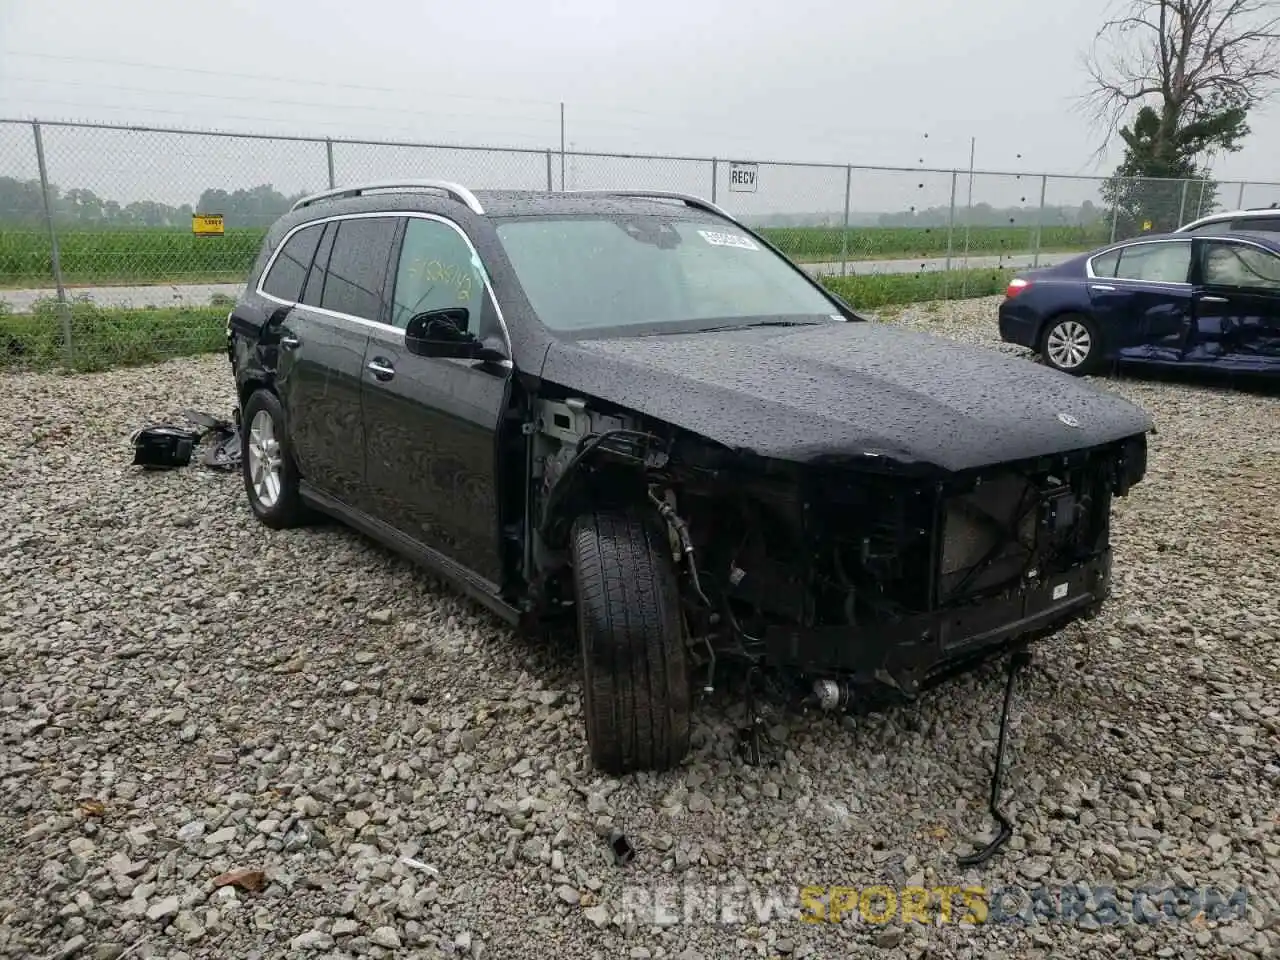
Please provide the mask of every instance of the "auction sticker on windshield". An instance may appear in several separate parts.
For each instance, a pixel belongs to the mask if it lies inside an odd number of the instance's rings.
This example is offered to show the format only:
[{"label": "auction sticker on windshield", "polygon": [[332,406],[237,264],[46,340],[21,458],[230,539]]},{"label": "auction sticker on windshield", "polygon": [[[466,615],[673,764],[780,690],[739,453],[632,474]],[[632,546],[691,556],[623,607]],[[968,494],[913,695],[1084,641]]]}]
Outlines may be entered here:
[{"label": "auction sticker on windshield", "polygon": [[736,234],[705,230],[696,231],[710,244],[718,246],[725,246],[751,250],[759,250],[758,246],[748,237]]}]

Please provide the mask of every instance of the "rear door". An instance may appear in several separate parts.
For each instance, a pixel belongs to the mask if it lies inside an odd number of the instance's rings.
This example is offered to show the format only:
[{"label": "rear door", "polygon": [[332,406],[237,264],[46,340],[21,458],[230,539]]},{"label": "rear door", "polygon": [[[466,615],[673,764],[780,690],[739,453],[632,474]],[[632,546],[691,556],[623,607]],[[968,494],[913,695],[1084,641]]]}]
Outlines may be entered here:
[{"label": "rear door", "polygon": [[1263,246],[1232,239],[1197,239],[1197,270],[1195,289],[1195,335],[1187,359],[1208,363],[1228,363],[1235,369],[1262,371],[1280,369],[1280,256]]},{"label": "rear door", "polygon": [[1188,239],[1156,240],[1129,245],[1103,253],[1091,260],[1088,286],[1092,309],[1110,353],[1127,360],[1159,360],[1176,361],[1181,355],[1192,325],[1191,283],[1192,240]]},{"label": "rear door", "polygon": [[364,438],[360,393],[365,343],[383,308],[382,291],[395,230],[394,216],[355,216],[328,221],[300,301],[290,315],[293,347],[282,355],[278,384],[288,420],[291,444],[302,476],[319,489],[353,506],[364,502]]},{"label": "rear door", "polygon": [[323,275],[329,247],[324,239],[331,226],[323,221],[298,228],[288,236],[270,264],[259,286],[259,293],[273,302],[291,308],[274,334],[277,345],[276,382],[287,421],[286,427],[295,458],[304,476],[321,486],[326,485],[327,479],[313,455],[309,439],[315,432],[313,421],[321,406],[328,367],[335,359],[323,336],[324,322],[303,306],[304,288],[310,286],[309,276]]},{"label": "rear door", "polygon": [[408,536],[485,578],[494,588],[501,584],[497,484],[498,429],[505,401],[510,364],[418,356],[405,350],[404,329],[414,314],[447,307],[464,307],[470,312],[469,329],[510,357],[510,351],[478,256],[459,226],[435,214],[405,217],[403,238],[393,272],[390,323],[373,329],[365,353],[363,407],[368,486],[376,516]]}]

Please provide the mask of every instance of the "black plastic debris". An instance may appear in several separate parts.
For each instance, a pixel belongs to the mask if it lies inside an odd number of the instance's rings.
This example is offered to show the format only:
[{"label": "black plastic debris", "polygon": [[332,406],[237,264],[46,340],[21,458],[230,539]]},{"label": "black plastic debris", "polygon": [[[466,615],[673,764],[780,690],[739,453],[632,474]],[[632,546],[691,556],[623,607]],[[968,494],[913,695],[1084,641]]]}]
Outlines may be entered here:
[{"label": "black plastic debris", "polygon": [[609,845],[616,866],[625,866],[634,858],[635,850],[625,834],[615,828],[609,836]]},{"label": "black plastic debris", "polygon": [[155,424],[135,431],[130,440],[134,448],[133,464],[149,470],[171,469],[185,466],[190,463],[195,447],[206,440],[210,441],[201,459],[204,465],[213,469],[232,471],[239,468],[241,456],[238,417],[235,422],[223,420],[204,413],[186,410],[179,415],[197,427],[192,428],[170,423]]},{"label": "black plastic debris", "polygon": [[169,469],[186,466],[190,461],[194,445],[199,442],[200,433],[169,424],[159,424],[137,430],[131,438],[134,448],[133,465],[140,465],[149,470]]}]

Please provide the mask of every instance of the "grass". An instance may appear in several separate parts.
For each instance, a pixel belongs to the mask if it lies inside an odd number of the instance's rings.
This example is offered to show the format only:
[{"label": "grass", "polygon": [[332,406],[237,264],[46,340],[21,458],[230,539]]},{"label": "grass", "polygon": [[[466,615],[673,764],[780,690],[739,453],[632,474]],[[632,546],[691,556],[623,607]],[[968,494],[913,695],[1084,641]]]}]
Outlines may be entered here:
[{"label": "grass", "polygon": [[[59,231],[59,253],[65,284],[143,284],[167,282],[238,282],[250,271],[265,231],[251,228],[231,229],[223,237],[197,237],[184,230],[164,228],[103,228]],[[850,260],[946,256],[948,248],[947,228],[900,228],[856,228],[848,230],[847,249]],[[47,233],[29,229],[0,229],[0,287],[44,286],[52,276],[51,246]],[[759,231],[793,259],[802,262],[833,262],[841,258],[842,241],[840,228],[806,227],[802,228],[765,228]],[[1030,253],[1033,247],[1032,227],[972,227],[969,237],[969,253],[979,255]],[[1042,252],[1087,250],[1108,242],[1109,225],[1094,227],[1044,227],[1040,238]],[[951,239],[953,256],[962,254],[964,239],[963,228],[954,229]]]},{"label": "grass", "polygon": [[179,308],[100,308],[83,299],[69,301],[72,348],[69,364],[64,339],[63,312],[55,299],[38,300],[30,314],[14,314],[0,302],[0,365],[33,369],[61,368],[84,372],[155,363],[170,358],[214,352],[225,348],[226,306]]},{"label": "grass", "polygon": [[[884,259],[946,256],[949,242],[947,228],[903,227],[899,228],[851,228],[847,233],[847,252],[849,259]],[[841,260],[842,230],[837,227],[804,227],[800,228],[764,228],[759,231],[791,258],[800,262],[827,262]],[[1034,248],[1034,226],[1010,226],[1006,227],[972,227],[969,232],[968,250],[971,255],[1029,254]],[[1089,227],[1067,226],[1046,226],[1041,229],[1040,248],[1041,252],[1067,252],[1084,251],[1108,243],[1110,236],[1109,223]],[[962,224],[951,231],[950,246],[953,256],[960,256],[964,248],[965,236]]]},{"label": "grass", "polygon": [[831,277],[820,278],[823,285],[859,310],[873,310],[884,306],[941,300],[971,298],[1003,294],[1015,271],[1010,269],[977,268],[965,270]]},{"label": "grass", "polygon": [[[219,294],[208,307],[102,308],[83,298],[69,301],[72,349],[69,361],[65,346],[62,310],[54,298],[37,301],[31,314],[14,314],[0,299],[0,368],[61,369],[84,372],[155,363],[171,358],[217,352],[225,349],[225,321],[232,300]],[[821,277],[821,283],[859,310],[874,310],[893,305],[1002,294],[1014,271],[1005,269],[973,269],[962,271],[832,277]]]},{"label": "grass", "polygon": [[[160,228],[117,228],[90,230],[60,230],[58,236],[60,263],[65,284],[107,283],[208,282],[244,279],[257,255],[265,231],[260,229],[231,229],[223,237],[197,237],[188,231]],[[19,231],[0,228],[0,286],[44,285],[52,275],[51,244],[47,233],[26,229]]]}]

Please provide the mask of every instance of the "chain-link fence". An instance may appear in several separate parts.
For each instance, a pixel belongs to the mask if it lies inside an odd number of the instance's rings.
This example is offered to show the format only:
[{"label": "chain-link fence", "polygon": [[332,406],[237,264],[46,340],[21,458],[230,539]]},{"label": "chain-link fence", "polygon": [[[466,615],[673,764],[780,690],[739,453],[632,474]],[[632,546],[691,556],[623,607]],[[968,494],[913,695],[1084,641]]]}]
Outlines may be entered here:
[{"label": "chain-link fence", "polygon": [[557,190],[642,189],[683,192],[708,197],[759,231],[817,276],[850,276],[868,292],[875,283],[899,283],[913,275],[936,274],[931,283],[917,285],[921,296],[988,292],[1009,268],[1022,269],[1140,233],[1166,230],[1216,210],[1280,203],[1280,184],[1064,177],[1041,174],[858,166],[358,141],[83,124],[0,121],[0,346],[10,364],[69,364],[81,368],[216,349],[229,303],[238,295],[266,228],[301,195],[342,184],[425,177],[457,180],[475,189]]}]

